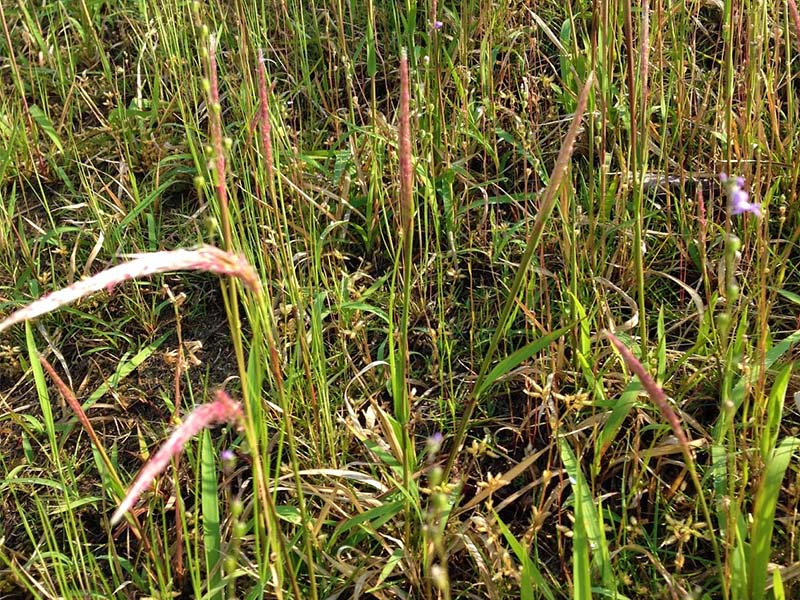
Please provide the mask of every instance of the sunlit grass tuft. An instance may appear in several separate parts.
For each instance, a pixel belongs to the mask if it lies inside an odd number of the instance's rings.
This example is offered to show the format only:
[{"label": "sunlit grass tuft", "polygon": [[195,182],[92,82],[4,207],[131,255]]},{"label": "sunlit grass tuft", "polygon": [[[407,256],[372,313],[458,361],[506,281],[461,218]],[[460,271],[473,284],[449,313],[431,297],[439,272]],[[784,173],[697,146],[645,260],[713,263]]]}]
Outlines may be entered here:
[{"label": "sunlit grass tuft", "polygon": [[[0,592],[42,596],[398,598],[719,597],[742,599],[796,595],[797,414],[792,403],[800,295],[796,72],[799,27],[796,2],[512,2],[342,3],[145,1],[134,3],[3,3],[0,52],[6,59],[0,104],[0,565]],[[219,388],[241,399],[241,429],[206,431],[176,446],[174,437]],[[115,527],[110,522],[130,480],[172,463]]]}]

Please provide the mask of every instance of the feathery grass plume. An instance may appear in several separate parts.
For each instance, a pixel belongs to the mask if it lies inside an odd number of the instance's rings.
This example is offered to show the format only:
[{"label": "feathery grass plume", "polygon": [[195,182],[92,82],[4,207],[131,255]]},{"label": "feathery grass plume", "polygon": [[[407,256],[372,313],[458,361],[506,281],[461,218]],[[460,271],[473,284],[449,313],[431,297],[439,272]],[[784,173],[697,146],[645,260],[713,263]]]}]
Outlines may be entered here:
[{"label": "feathery grass plume", "polygon": [[268,92],[266,81],[266,73],[265,62],[263,51],[259,48],[258,57],[258,80],[260,104],[261,139],[268,179],[271,183],[273,180],[273,154],[271,134],[271,122],[269,113]]},{"label": "feathery grass plume", "polygon": [[633,373],[637,375],[645,390],[660,411],[662,416],[670,425],[674,434],[679,441],[685,453],[691,455],[688,439],[676,414],[669,404],[666,394],[645,369],[641,363],[623,343],[613,334],[609,331],[605,331],[605,335],[612,343]]},{"label": "feathery grass plume", "polygon": [[232,246],[232,238],[228,206],[228,202],[226,186],[226,164],[222,128],[222,112],[219,94],[216,55],[217,42],[216,36],[212,34],[209,38],[208,67],[208,98],[210,135],[214,152],[215,186],[220,207],[220,213],[222,221],[223,235],[226,249],[230,250]]},{"label": "feathery grass plume", "polygon": [[401,52],[400,65],[400,92],[398,146],[400,181],[400,201],[401,225],[404,237],[410,236],[413,219],[413,174],[411,156],[410,109],[410,95],[407,51],[404,47]]},{"label": "feathery grass plume", "polygon": [[787,0],[788,7],[792,18],[795,29],[796,38],[796,42],[800,48],[800,14],[797,7],[795,0]]},{"label": "feathery grass plume", "polygon": [[153,481],[166,467],[172,458],[180,454],[188,441],[203,429],[215,424],[226,423],[234,423],[241,424],[244,418],[242,408],[239,402],[234,401],[226,392],[218,390],[214,401],[196,407],[174,431],[153,457],[143,468],[130,487],[126,496],[111,518],[111,526],[115,525],[136,502],[142,493],[148,489]]},{"label": "feathery grass plume", "polygon": [[225,183],[226,168],[221,121],[221,107],[219,95],[216,55],[216,36],[212,34],[209,38],[208,69],[209,81],[210,121],[209,119],[211,137],[214,148],[215,167],[217,172],[216,186],[219,200],[224,207],[227,203],[227,197]]},{"label": "feathery grass plume", "polygon": [[164,272],[199,270],[237,277],[252,291],[257,294],[261,294],[261,284],[254,269],[244,258],[209,245],[205,245],[195,250],[182,249],[130,255],[132,260],[103,271],[93,276],[46,295],[27,306],[13,313],[0,323],[0,333],[15,324],[32,319],[74,302],[83,297],[104,289],[111,290],[116,285],[125,281]]}]

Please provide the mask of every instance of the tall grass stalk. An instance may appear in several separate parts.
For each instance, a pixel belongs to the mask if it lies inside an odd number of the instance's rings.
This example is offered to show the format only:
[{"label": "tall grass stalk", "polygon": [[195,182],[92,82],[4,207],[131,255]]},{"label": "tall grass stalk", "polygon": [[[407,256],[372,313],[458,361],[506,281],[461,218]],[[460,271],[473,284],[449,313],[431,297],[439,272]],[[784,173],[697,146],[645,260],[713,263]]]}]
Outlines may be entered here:
[{"label": "tall grass stalk", "polygon": [[517,300],[517,296],[527,275],[527,271],[536,249],[541,239],[544,228],[554,209],[560,188],[567,174],[574,146],[594,82],[594,74],[590,72],[577,100],[576,108],[568,131],[562,144],[548,183],[540,202],[540,206],[513,281],[508,292],[495,329],[481,364],[479,372],[460,418],[444,472],[445,480],[449,477],[462,446],[471,421],[472,414],[481,398],[475,390],[481,390],[483,381],[488,374],[501,339],[505,335],[510,324],[509,318]]},{"label": "tall grass stalk", "polygon": [[[264,510],[266,530],[271,542],[263,551],[271,558],[271,548],[279,548],[282,556],[288,561],[287,545],[279,525],[278,515],[271,495],[267,488],[267,480],[263,469],[261,449],[255,424],[258,412],[253,409],[259,390],[253,389],[244,353],[242,324],[240,319],[238,290],[234,284],[223,284],[223,291],[239,375],[246,415],[244,427],[254,469],[254,483]],[[210,112],[210,136],[212,141],[215,185],[226,246],[232,247],[231,218],[227,195],[225,150],[222,132],[221,107],[218,85],[215,36],[209,37],[208,60],[208,97]],[[308,522],[304,500],[302,483],[297,462],[297,453],[291,419],[281,384],[282,378],[280,371],[276,369],[275,378],[278,393],[284,413],[286,429],[293,463],[299,505],[304,524]],[[302,532],[307,558],[311,596],[312,600],[317,598],[315,571],[313,556],[313,545],[308,527],[303,527]],[[276,589],[283,587],[282,575],[287,575],[295,596],[300,598],[300,588],[291,564],[285,565],[279,560],[276,565],[278,577]],[[252,325],[256,329],[258,321],[254,320]],[[259,352],[259,347],[255,346],[252,352]]]},{"label": "tall grass stalk", "polygon": [[[401,456],[396,457],[401,460],[403,493],[405,498],[405,538],[408,544],[412,539],[411,503],[412,499],[410,493],[411,475],[416,466],[415,455],[408,428],[411,412],[408,377],[409,348],[408,339],[409,315],[414,276],[412,269],[414,232],[414,177],[412,159],[409,69],[406,49],[402,47],[399,64],[399,103],[397,133],[398,137],[399,189],[396,213],[398,248],[392,275],[392,291],[389,303],[389,324],[388,348],[394,416],[397,426],[394,435],[399,439]],[[400,315],[398,325],[393,326],[398,303]],[[398,299],[395,292],[400,287],[402,296]]]}]

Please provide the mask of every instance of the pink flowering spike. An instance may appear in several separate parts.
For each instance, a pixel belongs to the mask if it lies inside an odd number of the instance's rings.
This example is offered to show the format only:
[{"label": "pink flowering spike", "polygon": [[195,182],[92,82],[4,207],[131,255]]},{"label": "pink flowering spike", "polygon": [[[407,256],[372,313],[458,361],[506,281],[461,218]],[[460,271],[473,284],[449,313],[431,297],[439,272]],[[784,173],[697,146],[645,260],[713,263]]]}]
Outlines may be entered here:
[{"label": "pink flowering spike", "polygon": [[680,444],[688,456],[691,452],[687,436],[677,415],[670,405],[667,395],[646,370],[642,364],[624,344],[613,334],[609,331],[604,331],[605,335],[620,354],[630,370],[639,378],[640,382],[650,398],[656,405],[664,419],[668,422]]},{"label": "pink flowering spike", "polygon": [[172,458],[179,455],[188,441],[203,429],[212,425],[225,422],[240,424],[243,419],[242,407],[225,392],[221,390],[216,393],[215,401],[196,407],[173,432],[168,439],[151,459],[143,468],[130,487],[125,497],[111,518],[111,526],[119,522],[126,512],[132,508],[143,492],[149,488],[153,481],[166,467]]},{"label": "pink flowering spike", "polygon": [[265,166],[267,171],[268,181],[272,182],[274,178],[274,163],[271,133],[271,123],[269,109],[269,104],[268,91],[266,81],[266,69],[263,51],[259,48],[258,57],[258,83],[260,102],[259,113],[259,117],[261,125],[261,140],[264,157]]},{"label": "pink flowering spike", "polygon": [[189,270],[199,270],[237,277],[250,289],[257,294],[261,294],[261,284],[253,267],[243,258],[209,245],[205,245],[195,250],[182,249],[132,255],[131,260],[103,271],[93,276],[46,295],[23,308],[13,313],[0,323],[0,333],[15,324],[32,319],[74,302],[93,293],[105,289],[111,290],[116,285],[125,281],[165,272]]}]

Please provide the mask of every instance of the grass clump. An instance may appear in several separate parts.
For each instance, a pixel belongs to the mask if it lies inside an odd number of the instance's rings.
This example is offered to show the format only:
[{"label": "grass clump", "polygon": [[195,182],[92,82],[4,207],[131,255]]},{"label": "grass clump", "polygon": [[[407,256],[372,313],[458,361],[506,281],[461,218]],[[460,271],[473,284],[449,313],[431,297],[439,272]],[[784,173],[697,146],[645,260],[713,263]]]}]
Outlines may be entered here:
[{"label": "grass clump", "polygon": [[604,2],[480,3],[142,1],[0,5],[4,67],[0,72],[0,488],[0,594],[37,597],[518,598],[787,598],[797,589],[798,420],[794,360],[798,340],[798,109],[794,85],[800,29],[795,2]]}]

